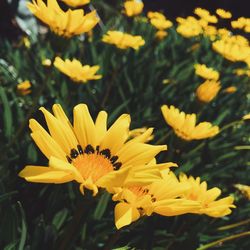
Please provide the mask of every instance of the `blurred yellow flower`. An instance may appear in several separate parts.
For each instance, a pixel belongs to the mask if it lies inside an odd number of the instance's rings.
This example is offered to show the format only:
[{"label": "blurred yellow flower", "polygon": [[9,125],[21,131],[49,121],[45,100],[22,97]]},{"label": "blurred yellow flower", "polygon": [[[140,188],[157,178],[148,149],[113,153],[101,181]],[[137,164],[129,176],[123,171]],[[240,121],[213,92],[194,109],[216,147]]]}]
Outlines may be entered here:
[{"label": "blurred yellow flower", "polygon": [[49,133],[35,120],[31,119],[29,125],[32,131],[31,136],[44,155],[49,159],[49,166],[26,166],[18,175],[31,182],[48,183],[53,183],[57,184],[75,181],[80,184],[80,191],[84,194],[84,188],[92,190],[94,195],[98,193],[98,188],[104,188],[108,191],[118,187],[128,187],[128,185],[137,186],[150,184],[159,174],[158,168],[157,164],[151,164],[152,169],[148,168],[147,164],[153,161],[156,155],[167,148],[165,145],[154,146],[147,144],[143,141],[153,133],[151,128],[141,135],[128,141],[129,134],[130,118],[128,114],[121,115],[108,130],[107,127],[107,113],[104,111],[100,111],[94,123],[86,104],[80,104],[75,106],[73,111],[74,117],[73,125],[71,123],[60,105],[56,104],[52,107],[54,115],[44,108],[40,108],[45,117]]},{"label": "blurred yellow flower", "polygon": [[208,22],[209,23],[217,23],[218,21],[217,17],[213,15],[211,15],[209,11],[205,9],[200,8],[196,8],[194,12],[197,15],[201,18]]},{"label": "blurred yellow flower", "polygon": [[241,17],[239,18],[238,19],[231,22],[231,24],[232,28],[237,29],[242,29],[246,32],[249,33],[250,31],[250,18]]},{"label": "blurred yellow flower", "polygon": [[63,73],[70,77],[73,81],[77,82],[81,82],[85,83],[90,80],[97,80],[103,77],[100,75],[95,75],[97,71],[101,68],[97,65],[96,66],[82,65],[81,62],[75,59],[71,60],[67,59],[65,61],[60,58],[61,57],[56,57],[54,62],[54,66]]},{"label": "blurred yellow flower", "polygon": [[158,30],[155,34],[156,39],[158,39],[160,41],[164,39],[168,34],[166,31],[162,30]]},{"label": "blurred yellow flower", "polygon": [[235,187],[242,192],[243,195],[249,200],[250,200],[250,186],[241,184],[235,184],[234,187]]},{"label": "blurred yellow flower", "polygon": [[205,79],[214,80],[218,80],[220,76],[219,72],[210,67],[208,67],[204,64],[196,64],[194,65],[195,71],[195,73]]},{"label": "blurred yellow flower", "polygon": [[165,30],[171,27],[172,27],[173,23],[165,17],[162,13],[156,12],[149,12],[147,15],[150,20],[150,22],[156,29],[161,30]]},{"label": "blurred yellow flower", "polygon": [[177,136],[185,140],[189,141],[194,140],[198,140],[207,138],[212,137],[218,134],[219,132],[219,127],[217,126],[212,126],[212,124],[208,122],[202,122],[196,125],[196,115],[194,114],[186,114],[173,106],[168,107],[167,105],[163,105],[161,108],[162,113],[167,124],[173,128]]},{"label": "blurred yellow flower", "polygon": [[77,7],[85,5],[90,3],[90,0],[60,0],[62,1],[66,4],[71,7]]},{"label": "blurred yellow flower", "polygon": [[201,182],[199,177],[195,178],[191,176],[187,177],[184,173],[179,176],[180,183],[182,183],[188,185],[188,184],[192,187],[186,191],[183,196],[183,198],[194,201],[199,201],[201,205],[201,209],[195,211],[192,213],[205,214],[212,217],[222,217],[227,215],[231,213],[232,212],[231,208],[235,208],[235,205],[233,205],[234,198],[230,196],[217,200],[216,199],[220,196],[221,192],[220,188],[215,187],[211,189],[207,189],[207,184],[205,181]]},{"label": "blurred yellow flower", "polygon": [[245,115],[241,118],[244,120],[250,120],[250,113]]},{"label": "blurred yellow flower", "polygon": [[179,24],[176,30],[177,32],[183,36],[183,37],[188,38],[192,37],[197,36],[203,33],[203,30],[200,21],[195,18],[191,16],[190,16],[185,19],[179,17],[176,19]]},{"label": "blurred yellow flower", "polygon": [[138,15],[142,12],[144,5],[142,1],[140,0],[127,0],[126,2],[125,0],[124,6],[125,14],[129,17],[130,17]]},{"label": "blurred yellow flower", "polygon": [[239,76],[248,75],[246,76],[250,77],[250,70],[246,69],[236,69],[235,68],[234,73]]},{"label": "blurred yellow flower", "polygon": [[218,82],[214,80],[206,80],[205,82],[200,85],[199,86],[196,90],[196,95],[199,101],[200,100],[202,102],[207,103],[211,102],[217,95],[221,87],[220,82]]},{"label": "blurred yellow flower", "polygon": [[235,86],[232,86],[228,87],[222,91],[229,94],[234,93],[238,90],[237,89]]},{"label": "blurred yellow flower", "polygon": [[232,16],[231,12],[227,11],[223,10],[225,9],[220,9],[220,8],[216,10],[216,14],[222,18],[225,19],[230,19]]},{"label": "blurred yellow flower", "polygon": [[52,63],[50,59],[45,59],[43,60],[42,61],[42,65],[47,67],[51,66]]},{"label": "blurred yellow flower", "polygon": [[[201,210],[200,202],[180,198],[190,187],[190,185],[183,184],[178,181],[173,172],[165,171],[164,175],[153,183],[149,185],[142,187],[138,187],[136,186],[129,188],[122,189],[122,188],[116,190],[117,193],[113,196],[113,201],[120,201],[115,208],[115,224],[118,229],[125,226],[130,224],[134,221],[138,220],[141,216],[150,216],[153,212],[165,216],[174,216],[197,211]],[[170,167],[175,165],[172,163],[166,163]]]},{"label": "blurred yellow flower", "polygon": [[248,40],[242,36],[238,35],[234,36],[223,37],[219,40],[218,40],[212,43],[212,48],[227,59],[234,62],[239,61],[243,61],[247,59],[250,55],[250,48]]},{"label": "blurred yellow flower", "polygon": [[218,33],[217,29],[216,27],[211,25],[207,25],[207,26],[203,28],[203,34],[206,36],[210,37],[211,40],[214,40],[216,37]]},{"label": "blurred yellow flower", "polygon": [[79,35],[89,31],[97,24],[99,20],[97,16],[95,10],[85,15],[83,9],[72,10],[70,9],[65,12],[60,8],[56,0],[47,0],[47,7],[42,0],[33,0],[33,3],[28,3],[27,6],[30,11],[39,19],[47,25],[48,25],[53,32],[58,35],[67,38],[69,38],[75,35]]},{"label": "blurred yellow flower", "polygon": [[18,84],[17,86],[17,90],[19,94],[25,96],[23,95],[27,95],[31,93],[31,85],[30,81],[26,80],[27,81],[24,81]]},{"label": "blurred yellow flower", "polygon": [[114,45],[119,48],[122,49],[132,48],[136,50],[140,49],[138,48],[144,45],[145,43],[144,39],[140,36],[135,36],[119,31],[108,31],[107,34],[104,35],[102,39],[103,42]]}]

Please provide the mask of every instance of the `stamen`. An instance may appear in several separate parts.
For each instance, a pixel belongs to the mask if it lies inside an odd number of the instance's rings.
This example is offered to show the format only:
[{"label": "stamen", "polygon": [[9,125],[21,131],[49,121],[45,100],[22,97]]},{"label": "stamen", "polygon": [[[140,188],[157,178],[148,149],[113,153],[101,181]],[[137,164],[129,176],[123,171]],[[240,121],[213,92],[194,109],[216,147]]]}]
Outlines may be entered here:
[{"label": "stamen", "polygon": [[83,150],[81,146],[79,145],[77,145],[77,147],[79,154],[83,154]]},{"label": "stamen", "polygon": [[116,162],[118,163],[113,164],[114,170],[119,170],[122,165],[122,163],[120,162]]},{"label": "stamen", "polygon": [[72,159],[68,156],[66,156],[67,159],[69,163],[72,163]]},{"label": "stamen", "polygon": [[74,159],[77,158],[77,157],[79,154],[77,150],[75,149],[71,149],[70,156],[73,160]]},{"label": "stamen", "polygon": [[118,156],[112,156],[110,160],[113,165],[118,159]]},{"label": "stamen", "polygon": [[109,149],[105,149],[101,151],[100,150],[100,154],[105,156],[106,158],[110,159],[111,155],[111,153]]},{"label": "stamen", "polygon": [[84,151],[84,153],[89,154],[93,154],[95,151],[92,145],[88,144],[90,145],[87,145]]}]

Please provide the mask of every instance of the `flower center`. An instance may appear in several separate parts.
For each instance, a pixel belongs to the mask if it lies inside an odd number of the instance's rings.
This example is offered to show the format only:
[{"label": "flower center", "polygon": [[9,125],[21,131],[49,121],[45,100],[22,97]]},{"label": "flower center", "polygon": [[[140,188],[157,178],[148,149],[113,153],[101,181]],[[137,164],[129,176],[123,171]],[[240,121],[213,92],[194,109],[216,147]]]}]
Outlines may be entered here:
[{"label": "flower center", "polygon": [[85,149],[83,151],[81,146],[79,145],[78,144],[77,149],[72,149],[70,153],[70,156],[67,156],[68,162],[75,166],[85,180],[89,178],[91,178],[94,182],[96,181],[101,177],[107,174],[112,171],[117,170],[122,166],[121,162],[117,162],[118,158],[117,156],[111,156],[111,153],[109,149],[105,149],[100,151],[98,145],[95,150],[91,145],[87,145]]}]

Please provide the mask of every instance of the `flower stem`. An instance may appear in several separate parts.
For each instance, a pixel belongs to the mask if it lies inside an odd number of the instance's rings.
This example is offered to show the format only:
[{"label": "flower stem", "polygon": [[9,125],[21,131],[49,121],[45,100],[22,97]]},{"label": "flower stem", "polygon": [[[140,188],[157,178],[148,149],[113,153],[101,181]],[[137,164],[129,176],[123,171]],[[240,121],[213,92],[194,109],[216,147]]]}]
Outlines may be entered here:
[{"label": "flower stem", "polygon": [[218,246],[224,243],[224,242],[239,238],[246,236],[250,236],[250,231],[246,231],[248,232],[245,232],[229,236],[221,239],[202,246],[196,249],[197,250],[203,250],[213,247]]}]

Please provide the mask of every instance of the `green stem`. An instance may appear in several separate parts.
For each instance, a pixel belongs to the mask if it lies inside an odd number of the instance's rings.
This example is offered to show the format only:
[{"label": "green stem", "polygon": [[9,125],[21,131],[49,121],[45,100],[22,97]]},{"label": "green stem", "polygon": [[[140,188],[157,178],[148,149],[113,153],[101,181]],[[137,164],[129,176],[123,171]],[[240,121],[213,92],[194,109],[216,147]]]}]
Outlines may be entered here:
[{"label": "green stem", "polygon": [[203,250],[213,247],[221,245],[225,242],[228,241],[239,238],[247,236],[250,236],[250,231],[246,231],[248,232],[245,232],[229,236],[221,239],[202,246],[196,249],[197,250]]},{"label": "green stem", "polygon": [[225,226],[223,226],[216,229],[219,230],[219,231],[231,229],[236,227],[250,223],[250,219],[248,219],[246,220],[232,224]]},{"label": "green stem", "polygon": [[220,129],[220,133],[221,132],[227,129],[236,125],[242,124],[244,122],[242,120],[238,120],[233,122],[232,122],[226,125]]},{"label": "green stem", "polygon": [[235,146],[234,149],[239,150],[250,150],[250,145],[244,145],[240,146]]}]

